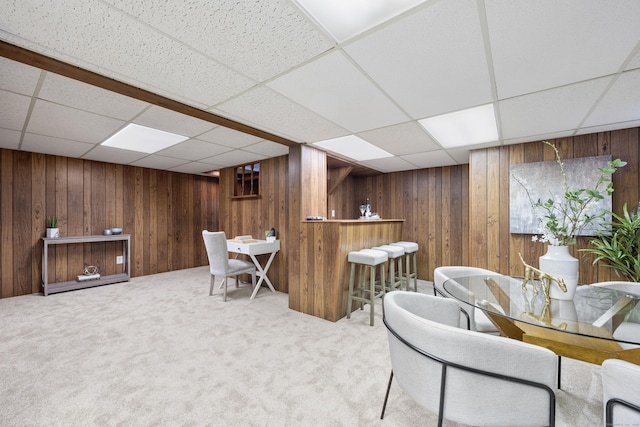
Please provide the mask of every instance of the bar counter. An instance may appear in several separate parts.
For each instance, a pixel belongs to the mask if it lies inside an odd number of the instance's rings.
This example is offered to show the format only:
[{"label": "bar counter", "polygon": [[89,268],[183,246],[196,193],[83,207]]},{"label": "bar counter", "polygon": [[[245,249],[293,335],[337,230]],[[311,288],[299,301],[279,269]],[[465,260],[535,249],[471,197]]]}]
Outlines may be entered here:
[{"label": "bar counter", "polygon": [[[335,322],[346,315],[349,283],[349,267],[347,256],[349,252],[393,242],[401,240],[404,219],[382,219],[378,220],[305,220],[301,222],[300,237],[300,279],[300,283],[296,283],[292,293],[298,297],[294,304],[290,300],[290,308],[308,314]],[[289,283],[289,289],[291,297],[293,283]]]}]

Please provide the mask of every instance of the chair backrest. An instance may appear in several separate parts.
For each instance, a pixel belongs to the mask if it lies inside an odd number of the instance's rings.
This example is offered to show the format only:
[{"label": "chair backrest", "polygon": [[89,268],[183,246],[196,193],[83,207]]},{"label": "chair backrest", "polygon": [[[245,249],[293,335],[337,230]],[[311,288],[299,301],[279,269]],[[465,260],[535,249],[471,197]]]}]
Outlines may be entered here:
[{"label": "chair backrest", "polygon": [[206,230],[202,231],[203,238],[207,253],[210,267],[210,271],[212,275],[226,275],[229,268],[229,259],[226,235],[224,231],[216,232],[210,232]]},{"label": "chair backrest", "polygon": [[632,363],[617,359],[608,359],[603,362],[601,372],[603,387],[603,401],[605,417],[605,425],[609,426],[614,425],[640,425],[640,366]]},{"label": "chair backrest", "polygon": [[[441,266],[434,269],[434,290],[441,296],[450,296],[444,289],[443,285],[447,280],[465,276],[476,275],[487,275],[498,274],[495,272],[477,267],[461,266]],[[491,323],[487,317],[483,315],[477,316],[474,307],[460,303],[458,303],[467,322],[468,329],[473,330],[479,330],[483,332],[495,332],[499,330]],[[475,296],[467,290],[468,298],[471,301]],[[460,292],[463,292],[462,287],[459,287]]]},{"label": "chair backrest", "polygon": [[605,282],[601,282],[593,283],[592,286],[606,287],[624,292],[628,292],[636,295],[640,295],[640,283],[636,282],[618,281],[609,281]]},{"label": "chair backrest", "polygon": [[434,271],[434,286],[440,293],[444,293],[443,288],[444,282],[452,278],[474,275],[497,274],[496,272],[476,267],[462,266],[442,266],[436,268]]},{"label": "chair backrest", "polygon": [[[412,292],[396,291],[386,295],[384,301],[385,313],[384,322],[387,327],[392,368],[399,385],[419,404],[451,421],[474,425],[546,425],[553,424],[555,417],[555,396],[554,392],[557,370],[557,356],[548,349],[506,338],[494,336],[458,328],[459,320],[459,306],[454,300]],[[441,392],[443,405],[440,412]]]}]

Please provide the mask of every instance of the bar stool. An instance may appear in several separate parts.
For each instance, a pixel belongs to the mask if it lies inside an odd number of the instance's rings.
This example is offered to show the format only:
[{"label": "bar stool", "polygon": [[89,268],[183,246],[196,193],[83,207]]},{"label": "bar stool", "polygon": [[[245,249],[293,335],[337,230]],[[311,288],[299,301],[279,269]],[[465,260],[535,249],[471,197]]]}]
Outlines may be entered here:
[{"label": "bar stool", "polygon": [[[419,247],[418,243],[405,241],[401,241],[399,242],[392,243],[389,245],[400,246],[404,248],[406,264],[405,272],[406,282],[406,290],[409,291],[411,278],[415,279],[414,280],[414,291],[417,292],[417,254]],[[413,260],[413,271],[411,271],[410,264],[410,258],[411,253]]]},{"label": "bar stool", "polygon": [[[347,308],[347,318],[349,319],[351,314],[353,301],[359,301],[361,310],[365,302],[370,304],[370,325],[374,326],[374,300],[379,297],[383,298],[386,290],[384,265],[388,259],[387,253],[383,251],[368,249],[363,249],[359,251],[353,251],[348,253],[348,261],[351,265],[349,285],[349,292]],[[376,294],[376,266],[380,266],[380,290]],[[359,265],[359,285],[354,290],[355,274],[356,265]],[[365,288],[365,279],[367,271],[369,272],[369,288]]]},{"label": "bar stool", "polygon": [[[388,278],[387,282],[388,284],[386,292],[392,291],[402,287],[403,275],[402,262],[405,252],[403,247],[395,245],[383,245],[379,246],[373,247],[371,249],[387,252],[389,260]],[[395,268],[397,263],[397,269]]]}]

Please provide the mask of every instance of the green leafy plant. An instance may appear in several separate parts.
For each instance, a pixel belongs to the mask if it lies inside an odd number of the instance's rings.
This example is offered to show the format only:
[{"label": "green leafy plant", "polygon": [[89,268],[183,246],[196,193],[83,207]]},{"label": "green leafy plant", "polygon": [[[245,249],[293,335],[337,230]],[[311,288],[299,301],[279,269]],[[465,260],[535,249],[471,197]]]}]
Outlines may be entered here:
[{"label": "green leafy plant", "polygon": [[630,212],[627,209],[626,203],[623,208],[623,215],[618,215],[611,212],[612,220],[605,225],[605,231],[601,232],[598,236],[590,240],[591,247],[582,249],[582,251],[596,255],[593,265],[602,260],[609,267],[613,269],[618,277],[621,275],[625,278],[635,282],[640,282],[640,216],[638,216],[638,207]]},{"label": "green leafy plant", "polygon": [[626,162],[619,159],[609,161],[606,167],[598,168],[600,172],[599,179],[593,188],[585,188],[573,189],[569,188],[567,177],[563,161],[555,144],[545,140],[543,143],[553,148],[557,162],[559,166],[563,180],[564,195],[553,196],[546,200],[539,199],[533,200],[525,184],[516,178],[526,191],[533,208],[539,213],[542,237],[533,236],[532,240],[537,241],[548,242],[554,245],[571,245],[576,243],[576,236],[588,225],[599,219],[603,218],[606,212],[602,211],[595,213],[590,213],[589,209],[592,203],[604,199],[604,194],[611,195],[614,190],[611,175],[619,168],[625,166]]},{"label": "green leafy plant", "polygon": [[46,222],[47,220],[47,228],[57,228],[58,226],[58,218],[55,216],[48,216]]}]

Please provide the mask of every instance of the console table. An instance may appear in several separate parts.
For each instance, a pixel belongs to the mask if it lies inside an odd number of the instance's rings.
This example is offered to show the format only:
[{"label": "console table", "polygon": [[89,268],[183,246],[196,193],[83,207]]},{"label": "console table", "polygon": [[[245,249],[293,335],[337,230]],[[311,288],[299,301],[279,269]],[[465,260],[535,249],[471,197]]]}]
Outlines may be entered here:
[{"label": "console table", "polygon": [[[45,297],[49,294],[115,283],[122,282],[130,280],[130,234],[124,234],[120,235],[102,235],[76,236],[52,238],[42,238],[43,242],[42,269],[42,280]],[[48,283],[48,250],[50,245],[56,245],[79,244],[101,242],[110,242],[113,241],[122,241],[123,247],[123,272],[119,273],[100,277],[99,279],[80,281],[75,280],[55,283]]]}]

